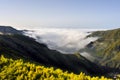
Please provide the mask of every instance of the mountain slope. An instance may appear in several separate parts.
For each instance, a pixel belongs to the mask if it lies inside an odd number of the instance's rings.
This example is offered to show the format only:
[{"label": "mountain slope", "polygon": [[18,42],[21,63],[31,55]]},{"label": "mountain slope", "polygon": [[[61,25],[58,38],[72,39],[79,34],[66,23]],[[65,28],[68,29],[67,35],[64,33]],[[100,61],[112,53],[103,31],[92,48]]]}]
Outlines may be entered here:
[{"label": "mountain slope", "polygon": [[60,52],[53,50],[48,49],[46,45],[42,44],[41,44],[37,42],[33,39],[23,35],[0,35],[0,52],[1,50],[0,54],[2,54],[6,56],[7,57],[11,57],[15,59],[21,58],[25,58],[23,59],[28,60],[36,62],[49,66],[53,66],[58,67],[64,70],[72,71],[73,72],[78,73],[82,71],[88,73],[96,74],[96,73],[100,74],[99,73],[101,70],[98,66],[91,62],[86,59],[78,54],[61,54]]},{"label": "mountain slope", "polygon": [[93,56],[98,57],[95,59],[99,59],[95,62],[98,63],[101,65],[113,68],[120,69],[120,29],[113,29],[115,30],[100,31],[95,32],[87,37],[92,36],[96,37],[95,36],[99,37],[99,39],[93,42],[92,42],[86,46],[86,48],[82,51],[85,51],[90,52]]},{"label": "mountain slope", "polygon": [[10,34],[8,35],[13,34],[22,34],[22,31],[19,31],[15,29],[10,26],[0,26],[0,34]]},{"label": "mountain slope", "polygon": [[[4,34],[0,34],[0,55],[3,55],[8,58],[19,59],[23,59],[24,61],[28,61],[32,62],[46,66],[53,66],[55,68],[60,68],[65,71],[68,70],[66,71],[77,73],[84,72],[88,74],[95,75],[106,75],[114,70],[114,69],[106,67],[102,67],[95,64],[97,63],[94,63],[88,60],[84,57],[79,54],[80,53],[70,54],[63,54],[55,50],[51,50],[44,44],[36,42],[34,39],[27,36],[24,36],[20,30],[20,34],[16,33],[19,32],[19,31],[13,28],[16,32],[14,33],[9,33],[9,28],[8,30],[8,34],[6,31]],[[98,47],[93,45],[96,42],[91,42],[93,43],[88,45],[91,45],[86,48],[87,49],[92,51],[90,52],[95,51],[95,50],[87,48],[92,46],[94,47]],[[101,58],[103,56],[100,56],[100,60]],[[117,59],[117,55],[116,58],[114,59]],[[100,55],[102,55],[101,53]],[[119,57],[118,58],[119,60]]]},{"label": "mountain slope", "polygon": [[46,67],[39,65],[37,65],[33,63],[28,62],[24,62],[22,59],[16,60],[14,60],[10,58],[11,59],[7,58],[5,58],[2,54],[0,57],[0,80],[112,80],[110,79],[105,78],[102,76],[101,78],[97,77],[91,77],[81,72],[79,75],[77,75],[73,73],[64,72],[60,69],[55,69],[52,67]]},{"label": "mountain slope", "polygon": [[[0,32],[4,34],[1,34],[0,37],[0,55],[4,55],[4,56],[16,59],[20,58],[24,58],[23,59],[28,61],[37,62],[38,64],[42,64],[47,66],[51,66],[58,67],[64,70],[67,70],[71,72],[80,73],[81,71],[84,72],[94,74],[98,73],[99,75],[101,71],[101,70],[98,66],[81,56],[82,55],[76,54],[62,54],[59,52],[55,50],[51,50],[44,44],[36,42],[34,39],[27,36],[22,35],[22,32],[15,29],[11,27],[1,26],[1,28]],[[103,71],[102,73],[104,73]]]}]

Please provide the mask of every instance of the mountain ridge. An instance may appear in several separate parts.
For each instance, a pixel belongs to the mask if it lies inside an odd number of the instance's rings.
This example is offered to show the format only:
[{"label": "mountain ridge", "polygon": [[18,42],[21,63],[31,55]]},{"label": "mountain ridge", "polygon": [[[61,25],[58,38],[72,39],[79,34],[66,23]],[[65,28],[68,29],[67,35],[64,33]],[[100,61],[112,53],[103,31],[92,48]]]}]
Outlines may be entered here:
[{"label": "mountain ridge", "polygon": [[99,38],[99,39],[93,42],[92,42],[86,46],[87,47],[83,50],[84,52],[84,50],[89,52],[94,56],[100,59],[96,62],[99,63],[101,65],[110,67],[115,68],[119,68],[120,70],[120,56],[119,58],[120,52],[120,28],[117,29],[104,31],[98,31],[94,32],[90,35],[87,37],[92,36],[98,36]]},{"label": "mountain ridge", "polygon": [[16,29],[10,26],[0,26],[0,31],[1,33],[0,34],[10,34],[8,35],[13,34],[22,34],[22,31]]}]

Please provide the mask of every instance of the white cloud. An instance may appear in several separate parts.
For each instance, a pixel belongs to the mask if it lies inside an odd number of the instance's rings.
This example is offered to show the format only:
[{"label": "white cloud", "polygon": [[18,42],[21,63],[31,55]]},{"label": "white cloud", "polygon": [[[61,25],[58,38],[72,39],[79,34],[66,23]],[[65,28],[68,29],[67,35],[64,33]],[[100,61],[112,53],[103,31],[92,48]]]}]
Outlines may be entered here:
[{"label": "white cloud", "polygon": [[[43,28],[45,29],[34,30],[25,32],[25,35],[27,35],[36,39],[36,41],[40,42],[41,44],[41,42],[47,44],[50,49],[52,49],[60,51],[64,53],[74,53],[74,52],[79,50],[80,49],[84,48],[86,45],[92,41],[94,41],[98,38],[96,37],[90,37],[86,38],[86,36],[90,34],[90,33],[87,32],[91,30],[89,30],[81,29],[83,30],[79,29],[65,29],[51,28],[53,29],[47,28]],[[91,31],[93,31],[92,29]]]}]

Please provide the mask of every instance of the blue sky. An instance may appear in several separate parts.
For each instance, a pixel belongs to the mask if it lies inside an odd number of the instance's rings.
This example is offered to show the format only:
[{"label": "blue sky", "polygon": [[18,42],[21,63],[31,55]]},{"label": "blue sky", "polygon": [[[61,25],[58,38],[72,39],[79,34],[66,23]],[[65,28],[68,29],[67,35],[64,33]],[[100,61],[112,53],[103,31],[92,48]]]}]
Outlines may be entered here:
[{"label": "blue sky", "polygon": [[46,27],[53,28],[51,27],[60,28],[79,28],[96,29],[94,28],[100,29],[98,28],[102,29],[119,28],[120,26],[120,0],[0,0],[0,25],[4,25],[11,26],[18,28],[26,29],[27,28],[31,28],[29,29],[35,28],[37,29],[42,27]]}]

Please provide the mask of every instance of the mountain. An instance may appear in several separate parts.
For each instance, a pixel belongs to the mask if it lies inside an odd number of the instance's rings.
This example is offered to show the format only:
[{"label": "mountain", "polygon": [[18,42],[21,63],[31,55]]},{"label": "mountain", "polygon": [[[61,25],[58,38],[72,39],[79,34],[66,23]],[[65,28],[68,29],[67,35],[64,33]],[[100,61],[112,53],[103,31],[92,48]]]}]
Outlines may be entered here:
[{"label": "mountain", "polygon": [[0,34],[22,34],[22,31],[19,31],[15,29],[10,26],[0,26]]},{"label": "mountain", "polygon": [[[19,32],[22,33],[21,32],[13,28],[9,27],[5,27],[5,28],[2,25],[2,29],[5,29],[6,31],[5,30],[4,33],[11,33],[11,35],[3,34],[0,35],[0,55],[4,55],[6,57],[15,59],[19,59],[21,58],[25,60],[26,61],[34,62],[38,64],[41,64],[47,66],[54,66],[56,68],[60,68],[66,71],[66,70],[70,72],[79,73],[82,71],[83,72],[94,75],[98,74],[99,75],[105,73],[105,71],[95,64],[85,58],[78,53],[74,54],[63,54],[55,50],[51,50],[44,44],[36,42],[34,39],[27,36],[25,36],[22,34],[18,34]],[[0,31],[3,32],[3,31],[3,30]]]},{"label": "mountain", "polygon": [[[85,51],[83,52],[87,52],[91,54],[91,56],[95,57],[95,60],[92,62],[84,57],[78,52],[73,54],[63,54],[55,50],[52,50],[47,47],[48,46],[42,43],[36,42],[36,40],[30,37],[23,35],[23,32],[15,29],[11,27],[6,27],[2,26],[0,37],[0,56],[3,55],[8,58],[13,58],[11,59],[16,60],[21,59],[26,62],[31,62],[38,65],[42,65],[46,67],[54,67],[55,69],[58,68],[62,69],[64,71],[73,72],[77,74],[78,74],[81,72],[83,72],[87,74],[100,76],[102,75],[110,77],[109,73],[112,73],[112,77],[114,76],[113,72],[118,72],[120,71],[119,68],[119,53],[116,52],[119,52],[119,39],[116,39],[120,36],[119,35],[117,36],[115,35],[119,34],[119,29],[107,31],[102,31],[92,32],[94,33],[86,37],[93,36],[99,36],[99,39],[87,45],[85,49],[80,50],[80,52]],[[110,42],[106,41],[106,40],[109,34],[111,37],[110,32],[113,36],[112,35],[111,39],[114,39],[114,41],[109,39],[114,48],[111,49],[110,45]],[[111,65],[117,64],[118,66],[109,66],[109,61],[113,61],[115,62]],[[105,50],[109,49],[110,46],[110,48],[109,52],[105,53],[101,53]],[[109,55],[116,53],[116,56],[112,57]],[[114,34],[112,33],[113,31],[114,33]],[[114,61],[115,59],[117,61]],[[107,63],[107,67],[106,65]],[[6,31],[3,31],[4,30]]]},{"label": "mountain", "polygon": [[[97,37],[95,36],[99,37],[99,39],[93,42],[92,42],[85,47],[84,49],[80,50],[81,51],[85,51],[89,53],[93,56],[97,58],[96,59],[94,62],[100,65],[107,67],[113,68],[120,69],[120,28],[118,29],[103,31],[97,31],[92,33],[91,35],[87,36],[88,37],[92,36],[93,37]],[[120,73],[120,70],[118,70],[119,71]]]},{"label": "mountain", "polygon": [[51,66],[58,67],[65,70],[71,71],[77,73],[82,72],[80,71],[91,73],[98,73],[100,69],[98,70],[96,70],[100,67],[97,67],[97,66],[86,59],[78,54],[74,55],[76,54],[62,54],[59,52],[55,50],[52,50],[48,49],[46,45],[42,44],[41,44],[37,42],[33,39],[26,36],[20,35],[0,35],[0,48],[1,54],[6,56],[7,57],[13,58],[15,59],[24,58],[26,60],[33,61],[38,63],[43,64],[47,66]]}]

